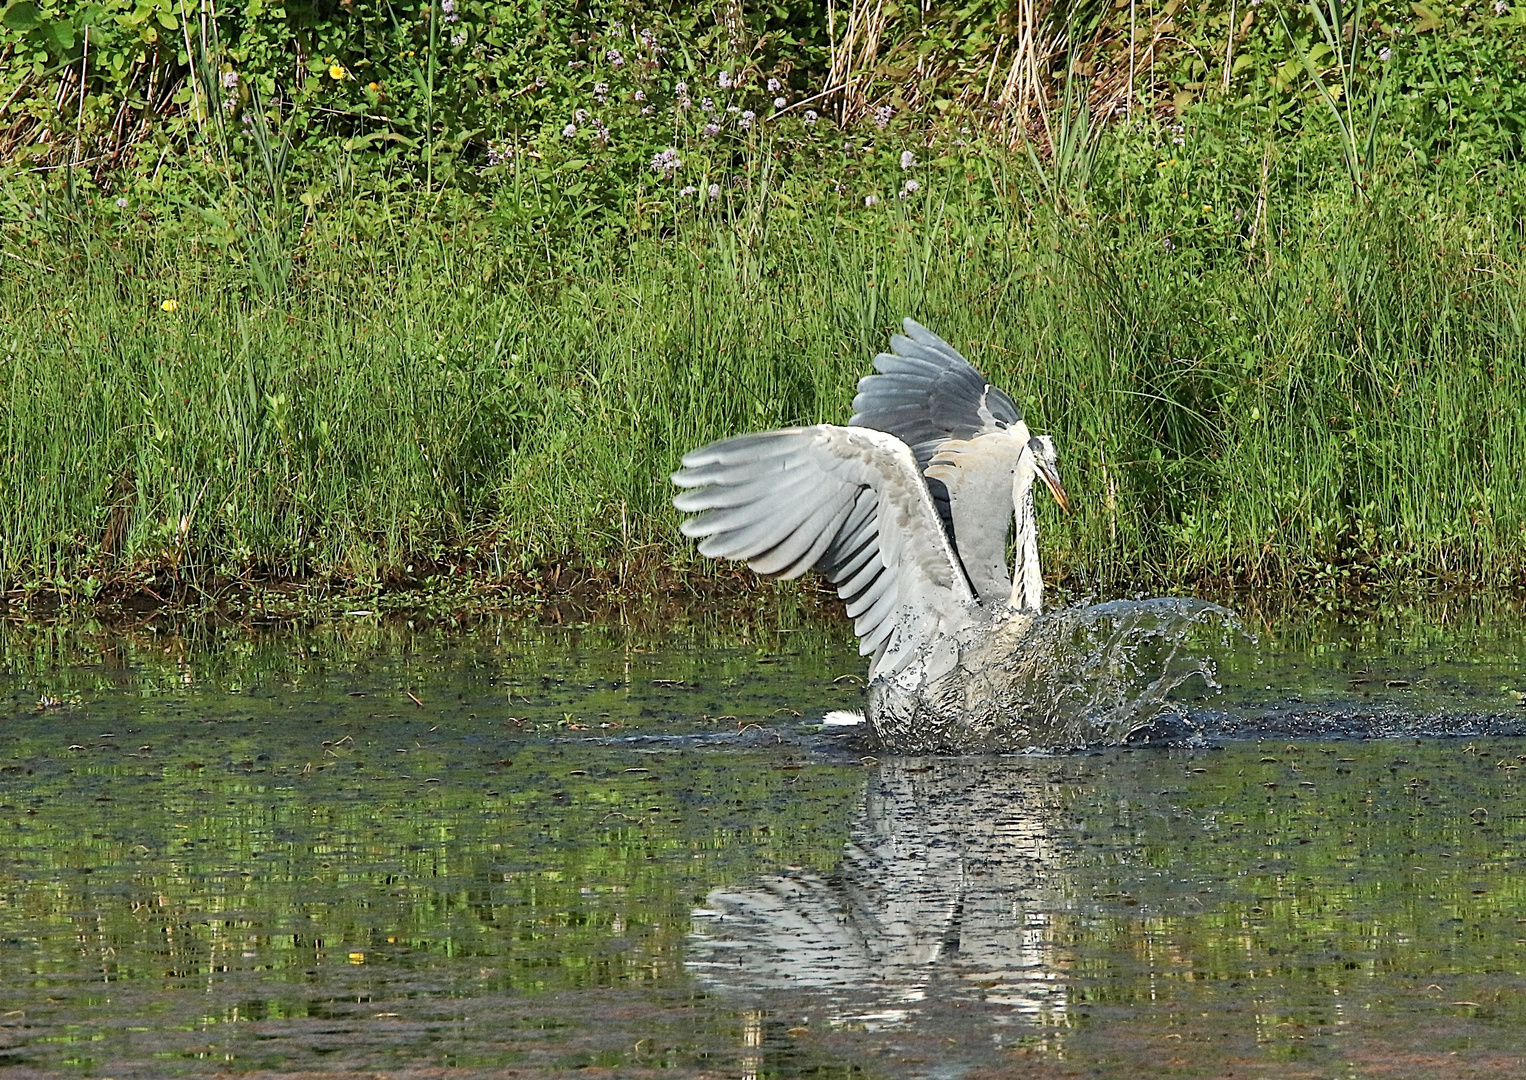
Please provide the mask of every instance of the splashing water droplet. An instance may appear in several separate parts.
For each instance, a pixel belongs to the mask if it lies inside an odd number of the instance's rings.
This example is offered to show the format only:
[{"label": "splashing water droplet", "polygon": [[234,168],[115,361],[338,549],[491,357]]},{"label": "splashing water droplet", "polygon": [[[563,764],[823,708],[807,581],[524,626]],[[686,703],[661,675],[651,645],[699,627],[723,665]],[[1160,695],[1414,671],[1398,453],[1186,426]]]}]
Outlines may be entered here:
[{"label": "splashing water droplet", "polygon": [[876,714],[874,731],[885,748],[897,752],[1015,752],[1158,740],[1165,731],[1174,742],[1191,735],[1192,721],[1169,700],[1172,692],[1194,678],[1216,692],[1217,654],[1229,651],[1236,639],[1248,636],[1232,610],[1194,599],[1170,597],[1065,608],[1037,616],[991,662],[980,661],[978,644],[961,650],[961,667],[942,685],[930,685],[916,708]]}]

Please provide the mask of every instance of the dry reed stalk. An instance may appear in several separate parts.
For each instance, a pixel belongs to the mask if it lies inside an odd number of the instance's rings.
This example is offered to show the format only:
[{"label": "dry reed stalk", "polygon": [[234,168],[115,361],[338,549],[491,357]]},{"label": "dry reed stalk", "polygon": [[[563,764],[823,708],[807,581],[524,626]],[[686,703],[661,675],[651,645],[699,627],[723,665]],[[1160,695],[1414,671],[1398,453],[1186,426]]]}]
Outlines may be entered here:
[{"label": "dry reed stalk", "polygon": [[998,38],[997,47],[993,53],[981,99],[984,102],[989,101],[991,88],[999,63],[1002,51],[1007,41],[1007,35]]},{"label": "dry reed stalk", "polygon": [[997,100],[1000,110],[998,129],[1013,146],[1030,136],[1036,118],[1048,136],[1051,87],[1046,76],[1056,56],[1066,51],[1069,45],[1067,28],[1053,25],[1054,0],[1019,0],[1019,34],[1016,52],[1012,60],[1002,91]]},{"label": "dry reed stalk", "polygon": [[1137,70],[1136,45],[1137,41],[1137,0],[1129,0],[1129,8],[1130,12],[1128,32],[1129,50],[1129,67],[1127,101],[1127,108],[1131,113],[1134,105],[1134,89]]},{"label": "dry reed stalk", "polygon": [[1234,42],[1236,34],[1235,21],[1237,6],[1236,0],[1231,0],[1231,4],[1226,46],[1225,59],[1223,68],[1222,91],[1227,94],[1230,89]]},{"label": "dry reed stalk", "polygon": [[846,124],[868,112],[867,86],[878,58],[879,45],[886,21],[883,0],[853,0],[842,39],[833,46],[831,64],[825,84],[827,93],[838,93],[838,122]]},{"label": "dry reed stalk", "polygon": [[[87,31],[80,62],[60,69],[48,91],[52,103],[51,115],[39,116],[23,112],[0,130],[0,159],[10,159],[29,146],[42,149],[33,158],[35,168],[49,170],[66,165],[73,167],[89,167],[98,182],[119,166],[124,156],[137,142],[148,137],[156,118],[172,115],[177,110],[173,98],[184,75],[177,77],[161,57],[152,53],[133,66],[111,120],[101,132],[83,128],[84,105],[89,92],[89,63],[95,36]],[[23,75],[0,107],[0,115],[8,115],[12,106],[33,84],[29,75]],[[146,73],[148,86],[137,103],[133,94]],[[93,143],[96,153],[87,152],[87,143]]]}]

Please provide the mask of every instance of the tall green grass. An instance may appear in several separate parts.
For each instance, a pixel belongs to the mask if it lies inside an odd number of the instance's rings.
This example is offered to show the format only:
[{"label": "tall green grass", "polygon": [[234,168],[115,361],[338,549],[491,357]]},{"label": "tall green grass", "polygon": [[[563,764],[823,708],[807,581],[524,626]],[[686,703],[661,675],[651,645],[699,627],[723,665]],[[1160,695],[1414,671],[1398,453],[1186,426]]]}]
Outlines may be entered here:
[{"label": "tall green grass", "polygon": [[1053,574],[1088,592],[1230,580],[1258,586],[1345,580],[1519,584],[1526,578],[1526,240],[1517,214],[1526,186],[1517,177],[1394,173],[1358,206],[1338,170],[1302,175],[1292,196],[1268,185],[1259,146],[1236,171],[1206,166],[1172,180],[1115,156],[1099,161],[1091,189],[1058,212],[1038,184],[974,159],[875,211],[756,198],[729,217],[693,218],[663,236],[553,240],[491,216],[384,206],[311,221],[289,287],[264,288],[236,250],[83,217],[7,250],[1,286],[0,580],[8,590],[276,576],[381,584],[453,567],[495,581],[563,565],[611,577],[636,564],[696,571],[701,562],[677,533],[667,476],[686,449],[737,431],[848,418],[855,382],[908,313],[943,334],[1025,406],[1032,428],[1055,434],[1075,515],[1040,506],[1042,546]]}]

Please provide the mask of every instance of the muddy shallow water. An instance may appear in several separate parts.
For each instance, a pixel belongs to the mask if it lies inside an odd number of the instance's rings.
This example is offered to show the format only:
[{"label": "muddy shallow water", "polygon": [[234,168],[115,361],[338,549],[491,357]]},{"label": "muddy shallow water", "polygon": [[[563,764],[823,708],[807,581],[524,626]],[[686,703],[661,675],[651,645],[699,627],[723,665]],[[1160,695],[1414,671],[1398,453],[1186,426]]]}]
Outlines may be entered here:
[{"label": "muddy shallow water", "polygon": [[1222,693],[1179,687],[1180,709],[1212,729],[1186,747],[1111,747],[1058,757],[896,758],[816,723],[825,710],[860,705],[862,664],[839,626],[679,625],[559,629],[503,620],[448,630],[354,621],[300,632],[6,629],[0,642],[0,1070],[7,1076],[343,1075],[432,1076],[1526,1076],[1526,797],[1522,793],[1526,620],[1500,604],[1389,612],[1367,621],[1247,619],[1257,638],[1218,658]]}]

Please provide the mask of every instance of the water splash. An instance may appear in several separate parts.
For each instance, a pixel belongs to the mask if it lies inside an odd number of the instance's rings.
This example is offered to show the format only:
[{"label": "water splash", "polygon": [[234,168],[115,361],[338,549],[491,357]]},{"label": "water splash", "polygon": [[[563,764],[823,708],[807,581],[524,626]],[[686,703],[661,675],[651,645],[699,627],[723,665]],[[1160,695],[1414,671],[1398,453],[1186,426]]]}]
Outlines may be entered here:
[{"label": "water splash", "polygon": [[1072,607],[1046,613],[1001,635],[986,633],[962,643],[958,668],[919,691],[916,697],[887,703],[885,687],[870,686],[871,713],[880,745],[893,752],[1011,752],[1064,749],[1129,742],[1159,728],[1163,714],[1169,714],[1174,730],[1187,722],[1170,702],[1171,693],[1194,678],[1210,689],[1217,689],[1217,657],[1248,637],[1233,610],[1191,598],[1169,597]]}]

